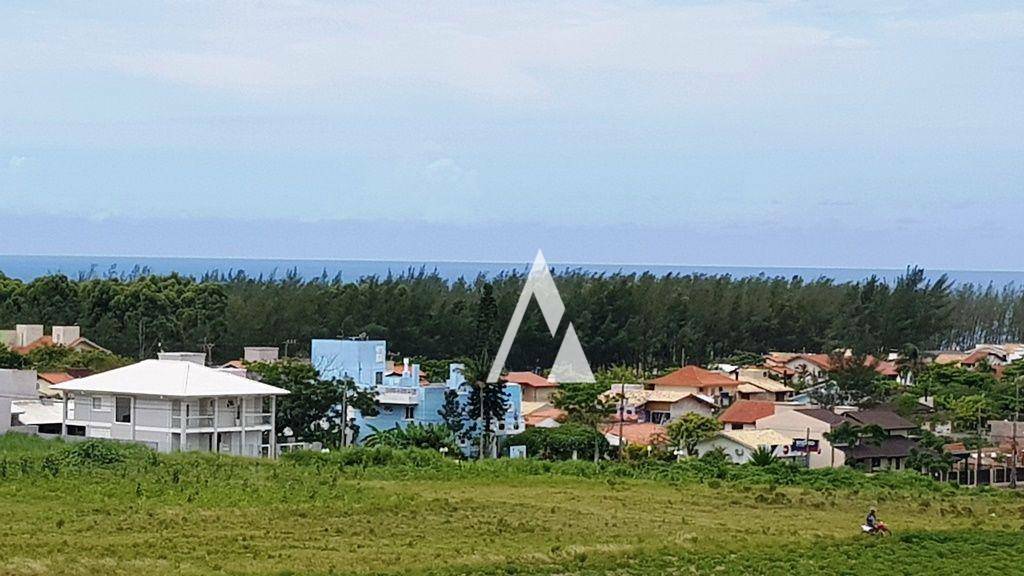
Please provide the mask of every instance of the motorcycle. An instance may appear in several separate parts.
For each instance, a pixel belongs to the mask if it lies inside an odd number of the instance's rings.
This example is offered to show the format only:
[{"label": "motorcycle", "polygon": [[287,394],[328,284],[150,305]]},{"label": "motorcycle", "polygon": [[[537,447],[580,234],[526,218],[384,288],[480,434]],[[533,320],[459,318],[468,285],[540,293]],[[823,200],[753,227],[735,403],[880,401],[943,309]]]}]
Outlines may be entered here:
[{"label": "motorcycle", "polygon": [[891,536],[891,531],[883,522],[877,521],[874,527],[866,525],[861,525],[862,531],[863,533],[874,536]]}]

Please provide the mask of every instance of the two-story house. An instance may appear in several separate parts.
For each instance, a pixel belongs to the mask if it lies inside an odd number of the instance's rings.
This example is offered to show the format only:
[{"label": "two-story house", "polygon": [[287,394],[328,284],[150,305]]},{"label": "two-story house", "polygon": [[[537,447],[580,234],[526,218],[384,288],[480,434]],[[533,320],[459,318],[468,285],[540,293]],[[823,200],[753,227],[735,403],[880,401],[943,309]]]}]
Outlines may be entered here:
[{"label": "two-story house", "polygon": [[[311,341],[311,361],[325,379],[348,378],[364,389],[372,389],[376,394],[378,414],[369,417],[351,408],[348,416],[358,428],[357,443],[374,430],[384,430],[415,423],[420,425],[445,423],[440,413],[444,405],[446,393],[451,390],[456,391],[460,403],[464,406],[468,399],[472,384],[465,380],[462,364],[450,364],[447,381],[431,384],[421,377],[420,365],[406,361],[399,366],[388,367],[386,342],[378,340],[348,340],[325,339]],[[525,421],[521,410],[522,392],[519,384],[507,383],[502,384],[509,405],[504,418],[493,423],[493,433],[499,436],[516,434],[525,430]],[[473,443],[466,443],[467,451]]]},{"label": "two-story house", "polygon": [[248,456],[271,456],[276,454],[276,397],[289,391],[188,361],[174,360],[146,360],[139,363],[51,386],[65,395],[62,434],[136,442],[141,443],[161,452],[190,451],[215,452]]}]

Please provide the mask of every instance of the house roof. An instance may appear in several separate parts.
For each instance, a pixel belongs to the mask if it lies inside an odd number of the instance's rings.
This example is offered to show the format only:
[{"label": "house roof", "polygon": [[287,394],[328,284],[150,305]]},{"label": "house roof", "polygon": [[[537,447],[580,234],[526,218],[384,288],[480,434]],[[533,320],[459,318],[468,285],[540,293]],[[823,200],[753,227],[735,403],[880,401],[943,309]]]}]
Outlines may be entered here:
[{"label": "house roof", "polygon": [[804,409],[797,409],[794,411],[826,423],[832,426],[837,426],[847,421],[844,417],[824,408],[808,408]]},{"label": "house roof", "polygon": [[16,400],[12,402],[12,413],[18,414],[18,419],[22,425],[31,426],[47,424],[58,424],[62,422],[63,412],[63,402],[58,402],[34,400]]},{"label": "house roof", "polygon": [[918,447],[918,442],[912,439],[898,436],[885,438],[878,446],[867,441],[844,450],[848,458],[856,460],[868,458],[899,457],[905,457],[910,455],[911,449]]},{"label": "house roof", "polygon": [[43,380],[52,385],[55,384],[60,384],[74,379],[74,377],[66,372],[38,372],[38,378]]},{"label": "house roof", "polygon": [[[667,437],[665,427],[656,424],[648,423],[632,423],[626,422],[621,424],[622,438],[628,444],[644,446],[661,443],[665,441]],[[605,435],[609,440],[612,445],[618,445],[619,441],[620,423],[615,423],[604,428]]]},{"label": "house roof", "polygon": [[755,449],[761,446],[783,446],[792,444],[793,440],[774,430],[768,429],[748,429],[746,430],[723,430],[719,432],[719,435],[726,437],[751,449]]},{"label": "house roof", "polygon": [[245,361],[241,359],[235,359],[227,362],[220,367],[223,368],[227,368],[238,369],[242,370],[246,369]]},{"label": "house roof", "polygon": [[990,355],[999,357],[1005,361],[1005,355],[991,349],[985,348],[979,348],[972,352],[966,357],[959,362],[964,365],[974,365],[988,358]]},{"label": "house roof", "polygon": [[826,371],[831,369],[831,361],[828,355],[819,353],[817,354],[798,354],[791,358],[787,363],[793,360],[802,359],[817,366]]},{"label": "house roof", "polygon": [[876,425],[886,430],[907,430],[917,428],[916,424],[904,418],[898,414],[890,410],[880,409],[872,409],[868,410],[844,413],[845,417],[857,423],[865,426],[872,425]]},{"label": "house roof", "polygon": [[676,386],[693,388],[714,387],[737,387],[739,382],[720,372],[707,370],[697,366],[690,365],[650,381],[650,384],[666,386]]},{"label": "house roof", "polygon": [[118,394],[175,397],[207,397],[249,395],[278,395],[289,394],[286,390],[187,361],[167,360],[145,360],[138,363],[52,386],[51,389],[78,392],[94,392]]},{"label": "house roof", "polygon": [[792,388],[782,383],[767,376],[767,372],[772,369],[768,368],[742,368],[739,372],[740,381],[756,386],[766,391],[775,393],[782,392],[793,392]]},{"label": "house roof", "polygon": [[528,414],[524,412],[524,422],[526,426],[533,427],[538,425],[549,419],[558,421],[565,416],[565,412],[546,404],[543,408],[535,409]]},{"label": "house roof", "polygon": [[773,402],[767,401],[761,401],[745,400],[741,399],[736,401],[718,416],[719,422],[731,424],[753,424],[759,419],[774,415],[775,411],[775,406]]},{"label": "house roof", "polygon": [[536,373],[527,371],[509,372],[502,378],[507,382],[514,383],[535,388],[558,387],[557,382],[552,381]]},{"label": "house roof", "polygon": [[936,364],[954,364],[959,362],[966,358],[968,354],[958,351],[940,351],[935,354],[933,361]]},{"label": "house roof", "polygon": [[[649,402],[653,402],[676,403],[688,398],[693,398],[693,399],[711,406],[715,406],[714,400],[706,395],[697,394],[687,390],[657,390],[635,389],[627,389],[623,395],[627,403],[636,406],[644,405]],[[618,398],[621,392],[616,390],[614,386],[611,389],[601,394],[606,399]]]},{"label": "house roof", "polygon": [[[38,348],[49,346],[57,346],[50,335],[45,335],[23,346],[18,346],[11,348],[12,351],[24,355]],[[65,345],[69,348],[73,348],[83,345],[98,351],[109,352],[107,349],[84,337],[80,337]]]}]

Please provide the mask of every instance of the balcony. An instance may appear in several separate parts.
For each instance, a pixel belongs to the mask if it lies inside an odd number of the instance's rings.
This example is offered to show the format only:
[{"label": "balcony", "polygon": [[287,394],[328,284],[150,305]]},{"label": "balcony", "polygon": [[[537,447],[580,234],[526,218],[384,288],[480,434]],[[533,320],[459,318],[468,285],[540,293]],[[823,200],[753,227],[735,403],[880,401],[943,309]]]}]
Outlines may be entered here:
[{"label": "balcony", "polygon": [[[190,430],[205,429],[210,430],[214,428],[214,415],[208,415],[188,416],[186,419],[186,430]],[[272,421],[272,414],[268,413],[250,413],[244,415],[245,427],[252,427],[269,426]],[[242,422],[237,418],[233,418],[225,419],[223,413],[217,427],[221,429],[236,428],[240,427]],[[182,416],[172,415],[171,420],[171,428],[176,429],[180,429],[182,424]]]}]

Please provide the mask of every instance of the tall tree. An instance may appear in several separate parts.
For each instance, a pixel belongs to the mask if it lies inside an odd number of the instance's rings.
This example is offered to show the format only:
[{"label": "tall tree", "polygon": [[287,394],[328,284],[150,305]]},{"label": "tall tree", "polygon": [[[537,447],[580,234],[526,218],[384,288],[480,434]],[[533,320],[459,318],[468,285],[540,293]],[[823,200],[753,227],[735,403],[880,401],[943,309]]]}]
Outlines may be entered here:
[{"label": "tall tree", "polygon": [[[601,428],[615,411],[618,400],[617,396],[604,394],[609,388],[599,381],[592,383],[562,383],[552,397],[552,403],[555,407],[565,411],[568,422],[577,423],[592,428],[599,432]],[[601,444],[595,441],[593,455],[593,459],[596,463],[600,457]]]},{"label": "tall tree", "polygon": [[467,417],[473,422],[471,433],[477,434],[479,452],[478,457],[482,459],[489,455],[493,456],[496,449],[496,438],[495,429],[498,422],[504,419],[509,407],[508,396],[501,383],[489,383],[482,381],[477,381],[470,389],[466,404]]}]

